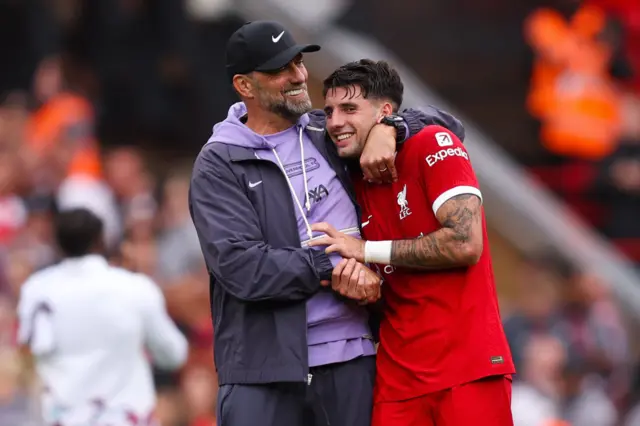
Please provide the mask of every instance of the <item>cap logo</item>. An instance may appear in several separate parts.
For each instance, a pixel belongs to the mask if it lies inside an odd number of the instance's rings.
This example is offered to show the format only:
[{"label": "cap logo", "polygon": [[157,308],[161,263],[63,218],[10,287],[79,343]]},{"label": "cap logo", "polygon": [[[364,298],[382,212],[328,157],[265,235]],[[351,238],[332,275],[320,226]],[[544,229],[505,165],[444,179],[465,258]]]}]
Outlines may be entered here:
[{"label": "cap logo", "polygon": [[284,34],[285,31],[283,31],[276,37],[272,36],[272,39],[273,43],[278,43],[281,38]]}]

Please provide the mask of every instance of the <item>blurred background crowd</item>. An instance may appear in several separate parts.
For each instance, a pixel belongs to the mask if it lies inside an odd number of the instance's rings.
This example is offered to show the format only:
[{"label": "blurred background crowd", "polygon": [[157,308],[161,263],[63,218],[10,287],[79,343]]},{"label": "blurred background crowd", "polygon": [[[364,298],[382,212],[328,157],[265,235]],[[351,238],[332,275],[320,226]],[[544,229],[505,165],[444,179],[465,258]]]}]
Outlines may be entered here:
[{"label": "blurred background crowd", "polygon": [[[223,69],[225,40],[244,20],[230,0],[0,0],[0,313],[0,426],[38,425],[34,371],[22,359],[15,342],[15,309],[20,286],[31,273],[57,261],[51,226],[56,209],[79,205],[91,207],[105,221],[111,262],[150,275],[163,290],[172,317],[188,337],[191,350],[188,364],[177,374],[155,371],[159,397],[158,414],[163,426],[201,426],[215,424],[216,377],[212,359],[212,331],[208,300],[208,278],[188,211],[187,194],[192,161],[214,125],[223,118],[234,97]],[[331,0],[318,13],[331,9],[334,23],[382,42],[443,97],[475,122],[531,174],[568,204],[581,218],[640,266],[640,3],[636,0],[535,1],[485,0],[397,0],[393,6],[382,0]],[[608,283],[588,270],[580,269],[551,250],[533,254],[519,253],[493,229],[491,241],[506,330],[518,369],[514,384],[513,408],[517,426],[640,426],[639,326],[621,308]],[[324,76],[311,71],[310,90],[319,106],[318,83]],[[280,0],[276,3],[314,10],[314,2]]]}]

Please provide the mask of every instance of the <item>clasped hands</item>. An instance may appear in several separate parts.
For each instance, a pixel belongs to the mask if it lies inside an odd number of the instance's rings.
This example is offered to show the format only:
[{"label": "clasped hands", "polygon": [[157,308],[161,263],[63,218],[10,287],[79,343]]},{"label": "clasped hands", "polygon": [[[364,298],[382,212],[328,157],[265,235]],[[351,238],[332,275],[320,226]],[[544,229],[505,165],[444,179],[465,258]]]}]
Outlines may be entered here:
[{"label": "clasped hands", "polygon": [[323,281],[323,285],[331,285],[332,289],[345,297],[359,301],[361,304],[374,303],[381,297],[381,278],[373,271],[364,264],[364,241],[358,239],[339,232],[332,226],[326,223],[318,223],[311,226],[313,231],[324,232],[325,236],[313,240],[309,243],[310,247],[328,246],[325,250],[326,254],[339,253],[343,258],[333,270],[331,283]]}]

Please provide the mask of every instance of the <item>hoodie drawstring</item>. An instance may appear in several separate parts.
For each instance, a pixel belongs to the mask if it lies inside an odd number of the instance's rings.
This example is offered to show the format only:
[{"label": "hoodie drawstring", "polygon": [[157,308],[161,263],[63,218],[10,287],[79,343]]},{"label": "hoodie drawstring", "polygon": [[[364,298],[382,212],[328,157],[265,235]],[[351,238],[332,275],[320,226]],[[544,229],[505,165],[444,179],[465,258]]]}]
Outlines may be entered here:
[{"label": "hoodie drawstring", "polygon": [[299,140],[301,152],[302,167],[305,193],[305,205],[307,212],[303,209],[302,205],[286,172],[279,156],[275,148],[271,149],[286,179],[291,192],[305,224],[307,232],[308,238],[311,239],[313,235],[310,225],[305,214],[310,210],[310,205],[309,194],[306,175],[306,170],[303,146],[303,131],[302,126],[300,126],[299,135]]},{"label": "hoodie drawstring", "polygon": [[300,126],[299,133],[299,140],[301,156],[302,167],[304,184],[305,198],[305,206],[308,212],[310,211],[311,207],[310,203],[308,187],[306,171],[306,162],[304,154],[303,139],[303,133],[302,126]]}]

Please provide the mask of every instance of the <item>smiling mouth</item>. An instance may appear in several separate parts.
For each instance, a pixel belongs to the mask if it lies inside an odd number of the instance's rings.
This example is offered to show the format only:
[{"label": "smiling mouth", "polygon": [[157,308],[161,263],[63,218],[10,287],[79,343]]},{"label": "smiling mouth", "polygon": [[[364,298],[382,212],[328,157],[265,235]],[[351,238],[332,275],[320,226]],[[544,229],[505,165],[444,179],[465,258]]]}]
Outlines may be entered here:
[{"label": "smiling mouth", "polygon": [[353,133],[344,133],[346,134],[341,134],[336,136],[336,139],[339,141],[343,141],[349,138],[355,134]]},{"label": "smiling mouth", "polygon": [[301,88],[299,89],[295,89],[286,91],[283,93],[287,96],[297,96],[303,94],[305,91],[305,89]]},{"label": "smiling mouth", "polygon": [[345,144],[351,137],[355,135],[354,131],[349,133],[344,133],[337,135],[334,136],[337,145],[341,146]]}]

